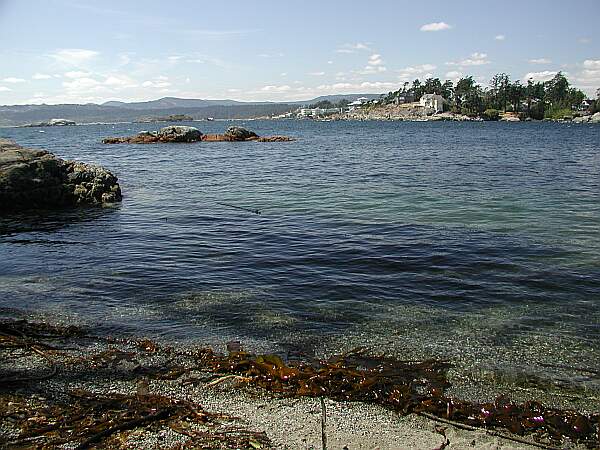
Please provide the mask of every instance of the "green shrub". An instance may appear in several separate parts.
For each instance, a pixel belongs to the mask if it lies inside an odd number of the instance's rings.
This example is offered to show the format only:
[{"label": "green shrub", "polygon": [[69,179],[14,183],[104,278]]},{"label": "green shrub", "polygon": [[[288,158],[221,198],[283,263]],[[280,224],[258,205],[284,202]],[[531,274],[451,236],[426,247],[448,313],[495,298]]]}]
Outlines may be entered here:
[{"label": "green shrub", "polygon": [[550,107],[545,113],[544,118],[554,120],[558,120],[566,118],[572,118],[572,111],[570,108],[558,107]]},{"label": "green shrub", "polygon": [[500,111],[496,109],[486,109],[483,113],[483,119],[489,121],[495,121],[499,120],[500,116]]}]

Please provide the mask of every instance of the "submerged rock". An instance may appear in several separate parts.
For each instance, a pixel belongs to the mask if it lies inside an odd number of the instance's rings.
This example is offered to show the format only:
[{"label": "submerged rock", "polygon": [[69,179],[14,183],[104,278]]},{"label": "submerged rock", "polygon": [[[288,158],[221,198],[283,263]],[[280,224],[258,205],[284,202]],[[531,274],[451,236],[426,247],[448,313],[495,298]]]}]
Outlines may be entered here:
[{"label": "submerged rock", "polygon": [[98,205],[122,201],[121,190],[116,176],[102,167],[61,159],[46,151],[21,147],[10,140],[0,139],[0,210],[8,210],[43,209],[81,205]]}]

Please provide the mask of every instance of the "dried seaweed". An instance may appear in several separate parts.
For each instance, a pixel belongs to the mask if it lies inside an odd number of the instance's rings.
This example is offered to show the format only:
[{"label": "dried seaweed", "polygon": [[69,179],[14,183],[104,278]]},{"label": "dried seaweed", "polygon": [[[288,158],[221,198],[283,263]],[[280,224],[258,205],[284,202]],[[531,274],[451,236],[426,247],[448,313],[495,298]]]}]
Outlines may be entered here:
[{"label": "dried seaweed", "polygon": [[270,442],[264,433],[259,433],[228,426],[226,422],[232,419],[225,415],[205,412],[200,406],[188,401],[159,395],[130,395],[120,394],[100,395],[78,389],[70,393],[71,399],[67,404],[45,404],[32,408],[27,398],[16,396],[3,397],[0,403],[0,415],[6,419],[11,419],[22,431],[18,439],[4,444],[13,448],[30,447],[32,440],[42,437],[44,441],[38,444],[38,448],[51,448],[66,444],[77,444],[77,449],[85,449],[98,445],[104,448],[118,448],[127,447],[127,431],[142,427],[155,431],[167,427],[190,438],[187,442],[196,448],[252,448],[251,442],[259,443],[261,447],[269,446]]}]

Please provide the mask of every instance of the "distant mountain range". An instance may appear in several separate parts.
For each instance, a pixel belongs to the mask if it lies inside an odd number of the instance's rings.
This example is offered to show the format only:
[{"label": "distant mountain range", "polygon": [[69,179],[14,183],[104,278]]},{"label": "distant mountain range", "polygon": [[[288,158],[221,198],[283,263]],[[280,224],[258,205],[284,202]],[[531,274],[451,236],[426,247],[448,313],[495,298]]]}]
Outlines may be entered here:
[{"label": "distant mountain range", "polygon": [[313,104],[325,100],[336,102],[345,99],[352,101],[360,97],[377,98],[375,94],[348,94],[323,96],[308,100],[284,103],[272,102],[244,102],[227,99],[223,100],[188,99],[166,97],[156,100],[141,102],[130,102],[110,101],[99,105],[91,103],[83,105],[79,104],[39,105],[14,105],[0,106],[0,126],[15,126],[38,122],[47,121],[54,118],[62,118],[72,120],[78,123],[134,121],[144,117],[163,116],[183,114],[199,119],[211,117],[221,119],[245,119],[280,114],[295,110],[300,106]]}]

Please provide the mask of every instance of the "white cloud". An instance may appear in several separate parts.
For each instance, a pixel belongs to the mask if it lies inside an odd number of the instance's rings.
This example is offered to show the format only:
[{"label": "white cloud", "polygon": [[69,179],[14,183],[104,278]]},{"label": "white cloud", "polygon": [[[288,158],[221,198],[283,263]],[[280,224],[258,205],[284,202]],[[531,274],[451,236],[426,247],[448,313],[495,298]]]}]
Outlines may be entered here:
[{"label": "white cloud", "polygon": [[370,50],[370,48],[367,44],[363,43],[358,43],[354,44],[345,44],[336,50],[337,53],[354,53],[359,50],[366,50],[366,51]]},{"label": "white cloud", "polygon": [[325,74],[325,72],[321,71],[317,72],[312,72],[308,73],[308,75],[313,76],[324,76]]},{"label": "white cloud", "polygon": [[329,60],[328,62],[327,60],[327,64],[333,64],[333,61]]},{"label": "white cloud", "polygon": [[37,73],[32,76],[32,79],[36,80],[40,80],[51,79],[52,77],[51,75],[39,73]]},{"label": "white cloud", "polygon": [[504,41],[506,38],[506,36],[502,34],[498,35],[496,35],[494,39],[498,41]]},{"label": "white cloud", "polygon": [[3,86],[0,86],[0,92],[6,92],[11,91],[11,89],[7,87]]},{"label": "white cloud", "polygon": [[67,65],[76,66],[89,61],[96,57],[101,53],[93,50],[83,49],[61,49],[49,54],[49,56],[59,62]]},{"label": "white cloud", "polygon": [[432,64],[422,64],[420,65],[411,66],[401,69],[399,72],[398,78],[402,81],[408,81],[412,80],[416,78],[429,78],[433,76],[432,71],[436,70],[436,66]]},{"label": "white cloud", "polygon": [[1,80],[0,81],[13,84],[22,83],[26,82],[26,80],[24,79],[12,77],[8,77]]},{"label": "white cloud", "polygon": [[372,54],[369,58],[369,60],[367,64],[371,66],[378,66],[383,64],[383,61],[380,54]]},{"label": "white cloud", "polygon": [[103,83],[106,87],[107,86],[118,88],[130,88],[137,87],[137,83],[129,77],[125,75],[110,75],[106,77]]},{"label": "white cloud", "polygon": [[273,92],[278,93],[290,91],[292,88],[288,85],[277,86],[273,85],[268,85],[261,88],[260,89],[261,92]]},{"label": "white cloud", "polygon": [[287,72],[283,72],[279,75],[282,77],[286,77],[287,76]]},{"label": "white cloud", "polygon": [[448,24],[444,22],[436,22],[432,23],[426,24],[420,27],[420,31],[429,32],[441,31],[450,29],[453,27]]},{"label": "white cloud", "polygon": [[470,57],[464,59],[459,61],[452,62],[448,62],[445,64],[452,66],[458,66],[462,67],[471,66],[478,66],[488,64],[491,62],[487,58],[487,54],[485,53],[475,52],[470,55]]},{"label": "white cloud", "polygon": [[550,59],[546,58],[535,58],[529,60],[529,63],[534,64],[549,64],[553,62]]},{"label": "white cloud", "polygon": [[446,73],[445,77],[448,79],[453,80],[453,81],[458,80],[463,77],[463,73],[459,71],[450,71]]},{"label": "white cloud", "polygon": [[148,80],[142,83],[141,86],[147,88],[152,88],[163,89],[171,86],[172,84],[171,83],[167,81],[158,80],[154,81]]},{"label": "white cloud", "polygon": [[523,78],[524,81],[531,79],[535,81],[547,81],[553,78],[557,73],[556,71],[541,71],[539,72],[530,72],[526,74]]},{"label": "white cloud", "polygon": [[583,38],[578,39],[578,42],[582,44],[587,44],[591,43],[591,39],[586,37],[581,37]]},{"label": "white cloud", "polygon": [[71,79],[85,78],[90,76],[91,75],[89,72],[79,71],[72,71],[64,73],[64,76]]},{"label": "white cloud", "polygon": [[583,64],[583,66],[587,69],[600,69],[600,60],[585,60]]}]

